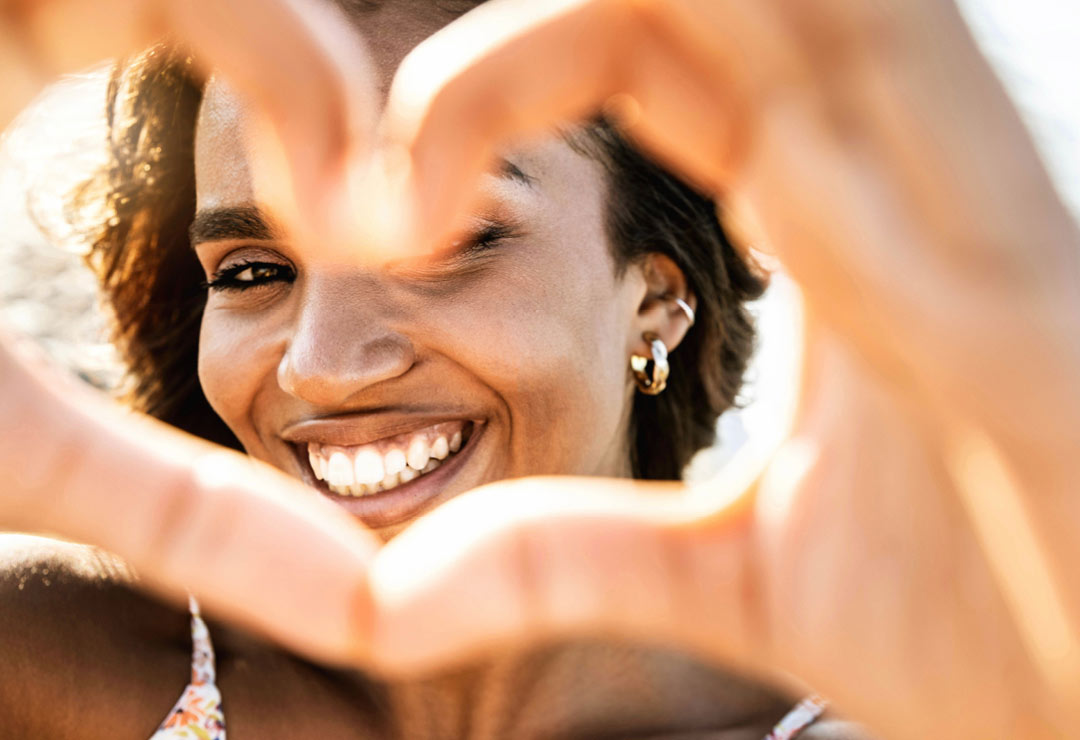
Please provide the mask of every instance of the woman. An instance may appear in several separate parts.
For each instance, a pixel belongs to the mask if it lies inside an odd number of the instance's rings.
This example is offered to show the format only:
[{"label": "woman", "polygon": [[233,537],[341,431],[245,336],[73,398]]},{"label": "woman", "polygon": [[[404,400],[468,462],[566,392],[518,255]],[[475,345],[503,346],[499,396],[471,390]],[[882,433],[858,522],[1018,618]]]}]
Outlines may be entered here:
[{"label": "woman", "polygon": [[[716,220],[713,203],[636,154],[603,123],[507,155],[501,172],[483,183],[484,206],[468,234],[435,255],[363,269],[299,248],[261,197],[267,186],[251,117],[238,95],[217,79],[203,86],[185,58],[158,48],[122,69],[109,91],[113,162],[101,181],[88,185],[83,198],[106,196],[114,214],[95,235],[91,259],[106,289],[133,377],[132,406],[197,435],[236,447],[306,482],[387,538],[454,495],[499,479],[548,473],[676,480],[693,453],[712,442],[717,416],[733,404],[754,341],[744,302],[761,295],[763,279],[730,245]],[[161,727],[164,734],[191,724],[216,733],[226,721],[233,737],[340,736],[395,730],[407,737],[454,736],[464,721],[472,733],[492,737],[705,730],[764,736],[793,702],[674,657],[600,644],[536,653],[427,683],[376,687],[357,676],[327,672],[215,625],[216,667],[197,619],[198,661],[191,686]],[[118,582],[90,606],[79,587],[47,592],[99,630],[126,612],[135,635],[91,657],[104,678],[121,671],[154,691],[126,689],[140,706],[122,708],[107,689],[93,703],[111,718],[110,735],[148,736],[146,723],[166,709],[159,689],[175,691],[187,638],[178,615],[133,596]],[[387,78],[416,39],[436,30],[457,14],[420,4],[389,2],[353,14]],[[22,708],[40,722],[23,730],[45,738],[59,729],[41,702],[68,706],[46,679]],[[37,622],[24,641],[27,659],[54,625]],[[22,592],[29,613],[50,612],[56,605]],[[51,566],[77,582],[64,560]],[[635,382],[631,362],[647,359]],[[821,722],[814,736],[837,736]],[[96,725],[94,709],[78,719]]]},{"label": "woman", "polygon": [[[455,500],[372,557],[358,533],[327,525],[288,561],[264,546],[267,532],[311,534],[316,511],[250,495],[257,466],[184,465],[192,447],[154,429],[133,442],[134,424],[104,425],[87,410],[115,417],[91,403],[64,403],[3,354],[0,369],[31,394],[4,396],[35,436],[7,434],[2,468],[14,474],[14,491],[3,499],[5,521],[57,529],[128,553],[166,584],[195,583],[234,614],[312,652],[409,670],[510,640],[575,630],[639,634],[691,646],[702,654],[811,678],[849,709],[900,736],[1060,736],[1076,715],[1075,644],[1075,450],[1076,356],[1075,225],[1060,206],[1018,120],[949,2],[873,4],[837,0],[821,7],[775,0],[752,5],[678,0],[650,3],[591,0],[539,4],[509,1],[442,36],[408,70],[434,73],[434,85],[406,73],[390,121],[419,178],[421,234],[429,234],[462,204],[460,193],[439,183],[471,182],[493,141],[612,102],[636,138],[756,216],[809,297],[811,350],[804,363],[804,402],[787,443],[759,480],[738,479],[674,519],[667,507],[640,507],[630,482],[536,483],[547,495],[540,504],[507,498],[522,486],[502,486]],[[305,100],[341,102],[332,79],[310,95],[306,83],[334,71],[311,45],[246,69],[239,61],[305,33],[279,3],[261,3],[260,23],[235,23],[240,1],[209,4],[230,20],[191,34],[206,3],[160,4],[173,22],[267,105],[298,168],[299,195],[319,192],[310,164],[337,150],[344,132],[326,108],[280,105]],[[95,28],[105,40],[129,42],[123,32],[156,33],[159,16],[121,13]],[[41,32],[86,16],[36,12],[34,3],[19,5],[5,20]],[[111,530],[94,502],[126,502],[140,522],[183,522]],[[315,615],[266,596],[270,570],[283,572],[290,593],[324,605]],[[76,58],[86,47],[49,47],[65,34],[29,33],[37,61]],[[114,475],[125,469],[186,494],[143,496]],[[246,513],[253,527],[225,539],[221,501]],[[92,449],[69,462],[48,431]],[[371,618],[358,626],[339,617],[358,612]],[[211,484],[240,469],[246,477]],[[60,496],[71,486],[91,497]],[[178,516],[162,516],[170,500]]]}]

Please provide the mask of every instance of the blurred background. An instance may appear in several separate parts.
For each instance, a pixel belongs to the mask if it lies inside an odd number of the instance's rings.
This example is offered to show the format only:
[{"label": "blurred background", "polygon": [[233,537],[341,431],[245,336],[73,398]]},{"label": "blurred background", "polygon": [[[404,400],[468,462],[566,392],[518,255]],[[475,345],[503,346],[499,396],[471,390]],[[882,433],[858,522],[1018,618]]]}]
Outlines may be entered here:
[{"label": "blurred background", "polygon": [[[54,363],[106,391],[121,383],[122,371],[106,335],[107,317],[99,306],[94,280],[82,263],[84,243],[64,225],[63,197],[104,160],[104,103],[108,66],[55,83],[7,130],[0,149],[0,324],[41,347]],[[1080,219],[1080,4],[1072,0],[961,0],[960,5],[975,35],[1023,115],[1064,200]],[[798,291],[780,275],[757,306],[761,341],[745,392],[744,408],[725,414],[720,421],[720,444],[701,453],[691,466],[691,479],[711,477],[747,441],[765,433],[778,408],[786,405],[799,341],[794,331]]]}]

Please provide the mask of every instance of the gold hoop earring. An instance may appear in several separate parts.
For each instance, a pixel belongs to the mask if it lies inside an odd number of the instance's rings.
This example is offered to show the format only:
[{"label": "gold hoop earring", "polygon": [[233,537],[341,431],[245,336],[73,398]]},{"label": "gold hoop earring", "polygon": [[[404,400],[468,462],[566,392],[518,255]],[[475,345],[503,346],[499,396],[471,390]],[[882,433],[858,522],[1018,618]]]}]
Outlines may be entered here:
[{"label": "gold hoop earring", "polygon": [[645,395],[659,395],[666,387],[669,374],[668,351],[665,344],[656,336],[652,334],[647,334],[642,337],[650,343],[652,358],[635,354],[631,355],[630,362],[638,389]]}]

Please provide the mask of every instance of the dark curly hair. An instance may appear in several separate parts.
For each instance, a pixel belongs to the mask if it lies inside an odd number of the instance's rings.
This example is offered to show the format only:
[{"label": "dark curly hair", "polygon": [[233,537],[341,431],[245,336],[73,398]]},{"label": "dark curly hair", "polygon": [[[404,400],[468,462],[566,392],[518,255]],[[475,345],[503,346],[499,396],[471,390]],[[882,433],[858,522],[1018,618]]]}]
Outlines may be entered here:
[{"label": "dark curly hair", "polygon": [[[109,166],[82,187],[72,201],[72,217],[97,212],[87,259],[98,277],[114,319],[114,338],[129,369],[125,400],[135,408],[196,435],[238,449],[238,442],[209,406],[197,379],[199,328],[206,297],[203,274],[188,241],[188,229],[195,212],[194,135],[204,83],[189,56],[175,47],[159,46],[117,66],[108,89]],[[666,254],[683,270],[697,299],[697,322],[671,357],[671,377],[666,391],[658,396],[636,395],[632,416],[632,469],[636,478],[677,479],[694,452],[715,442],[717,416],[735,404],[756,337],[745,302],[758,298],[765,288],[764,274],[735,250],[718,221],[714,202],[639,153],[602,119],[567,137],[572,146],[602,164],[607,180],[607,233],[618,271],[652,253]],[[353,14],[363,13],[353,1],[341,0]]]}]

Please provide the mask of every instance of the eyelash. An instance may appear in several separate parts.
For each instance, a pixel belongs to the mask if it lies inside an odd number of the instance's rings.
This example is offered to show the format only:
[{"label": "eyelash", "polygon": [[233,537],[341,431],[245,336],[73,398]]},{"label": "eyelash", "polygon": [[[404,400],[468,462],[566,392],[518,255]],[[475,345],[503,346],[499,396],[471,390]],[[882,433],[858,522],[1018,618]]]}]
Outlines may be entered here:
[{"label": "eyelash", "polygon": [[[218,271],[204,285],[207,289],[217,291],[242,291],[276,282],[292,283],[296,277],[295,271],[289,266],[277,263],[256,261],[248,261],[236,264]],[[242,280],[238,277],[247,270],[252,270],[252,280]],[[272,275],[258,274],[269,270]]]},{"label": "eyelash", "polygon": [[483,252],[498,246],[502,241],[515,235],[514,229],[507,223],[495,221],[486,221],[484,226],[472,235],[454,245],[452,252],[455,256],[464,257]]},{"label": "eyelash", "polygon": [[[217,271],[208,281],[204,282],[203,287],[213,291],[243,291],[277,282],[292,283],[296,278],[296,273],[290,266],[276,263],[257,261],[245,261]],[[466,257],[492,249],[505,239],[514,235],[514,229],[507,224],[492,221],[466,240],[459,243],[454,251],[457,257]],[[238,277],[248,270],[252,270],[252,280],[242,280]],[[265,271],[272,272],[269,276],[256,274]]]}]

